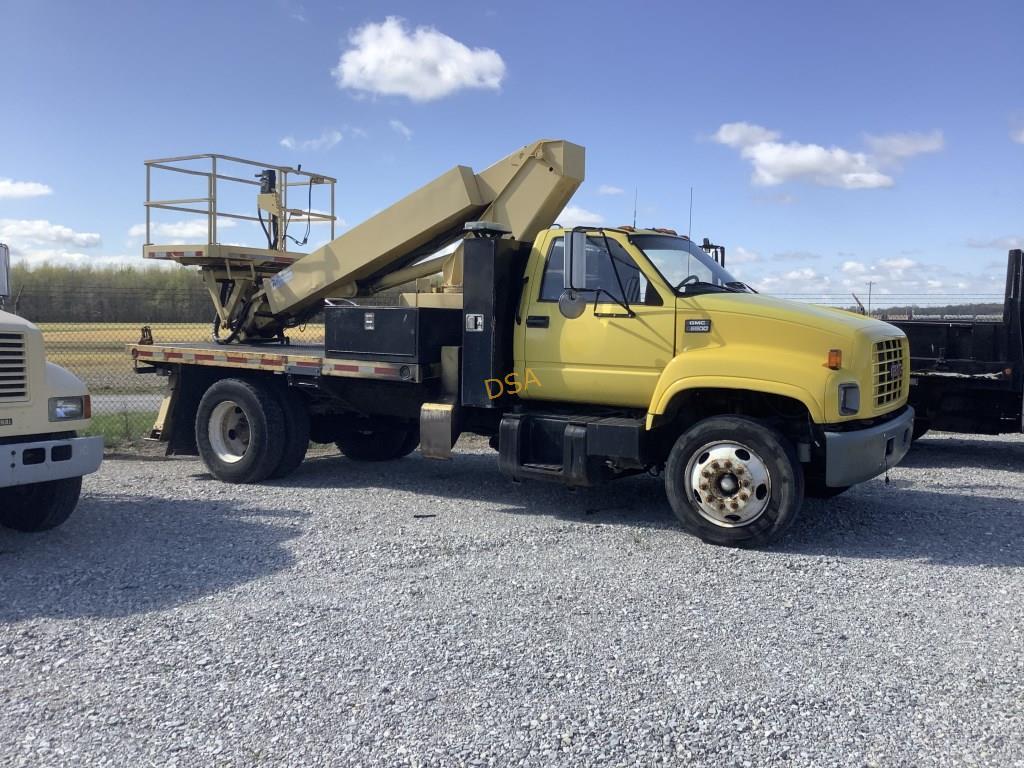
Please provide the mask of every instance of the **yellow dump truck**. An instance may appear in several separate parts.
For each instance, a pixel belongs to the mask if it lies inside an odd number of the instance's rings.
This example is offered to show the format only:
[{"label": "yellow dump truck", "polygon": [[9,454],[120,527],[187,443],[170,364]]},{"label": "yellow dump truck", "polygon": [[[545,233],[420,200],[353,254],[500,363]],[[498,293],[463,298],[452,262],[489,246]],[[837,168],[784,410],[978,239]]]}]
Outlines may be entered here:
[{"label": "yellow dump truck", "polygon": [[90,425],[90,397],[83,382],[67,370],[46,360],[42,334],[32,323],[2,310],[9,293],[8,248],[0,244],[0,525],[26,532],[47,530],[63,523],[77,507],[83,475],[96,471],[102,462],[103,437],[79,437],[79,433]]},{"label": "yellow dump truck", "polygon": [[[205,175],[207,194],[186,200],[147,198],[147,210],[191,210],[208,216],[209,243],[144,245],[144,256],[200,267],[215,308],[211,342],[196,344],[155,343],[148,335],[130,349],[139,372],[167,374],[170,386],[154,431],[172,453],[198,453],[213,475],[227,482],[258,482],[287,475],[301,463],[310,440],[333,444],[356,461],[395,460],[418,448],[426,457],[449,458],[460,433],[488,435],[501,471],[514,480],[541,479],[581,487],[646,472],[663,474],[669,503],[685,529],[708,542],[736,546],[762,546],[779,536],[796,518],[806,494],[826,497],[888,471],[909,449],[914,413],[908,406],[907,342],[892,325],[844,312],[760,296],[727,272],[724,248],[698,244],[668,229],[557,226],[558,216],[584,178],[584,148],[569,142],[542,140],[523,147],[481,172],[458,166],[367,221],[333,238],[309,255],[287,251],[288,223],[335,220],[308,203],[315,187],[335,185],[331,176],[219,155],[202,155],[147,161],[147,190],[152,190],[157,172]],[[220,244],[216,221],[233,215],[260,221],[268,240],[266,249]],[[227,182],[256,184],[255,215],[230,213],[217,206],[218,186]],[[287,330],[323,314],[324,344],[288,344]],[[364,298],[407,286],[393,306],[370,306]],[[257,182],[224,171],[231,163],[258,166]],[[305,207],[289,207],[288,190],[297,186]]]}]

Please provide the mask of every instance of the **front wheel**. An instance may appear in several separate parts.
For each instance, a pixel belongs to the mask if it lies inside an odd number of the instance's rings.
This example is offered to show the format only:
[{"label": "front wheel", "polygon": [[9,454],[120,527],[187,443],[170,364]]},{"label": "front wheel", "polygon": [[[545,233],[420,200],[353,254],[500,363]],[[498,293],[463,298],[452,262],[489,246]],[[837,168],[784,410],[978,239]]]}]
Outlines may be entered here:
[{"label": "front wheel", "polygon": [[666,492],[674,512],[686,531],[711,544],[739,547],[761,547],[777,539],[796,519],[803,501],[803,475],[793,447],[789,440],[772,428],[742,417],[722,416],[704,419],[679,437],[671,451],[665,469]]},{"label": "front wheel", "polygon": [[82,483],[82,477],[74,477],[0,489],[0,525],[12,529],[25,532],[37,532],[52,529],[65,522],[76,507],[80,494]]}]

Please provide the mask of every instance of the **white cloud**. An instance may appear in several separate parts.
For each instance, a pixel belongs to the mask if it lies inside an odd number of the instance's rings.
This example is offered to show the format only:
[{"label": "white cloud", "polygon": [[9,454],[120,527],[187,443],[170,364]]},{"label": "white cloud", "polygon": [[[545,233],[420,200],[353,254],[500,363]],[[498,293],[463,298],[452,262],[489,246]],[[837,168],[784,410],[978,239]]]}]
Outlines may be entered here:
[{"label": "white cloud", "polygon": [[598,226],[602,224],[604,220],[603,216],[599,214],[574,205],[570,205],[565,208],[557,219],[557,223],[561,226],[565,227],[586,226]]},{"label": "white cloud", "polygon": [[967,242],[968,246],[973,248],[998,250],[1005,251],[1024,248],[1024,237],[1010,236],[991,238],[992,239],[969,238]]},{"label": "white cloud", "polygon": [[898,133],[882,136],[875,136],[869,135],[865,137],[865,142],[873,154],[881,161],[894,161],[911,157],[918,154],[931,153],[939,151],[944,147],[944,138],[941,131],[936,130],[929,133]]},{"label": "white cloud", "polygon": [[1017,143],[1024,144],[1024,126],[1022,126],[1011,130],[1010,135],[1011,140]]},{"label": "white cloud", "polygon": [[904,257],[897,258],[892,258],[888,259],[884,258],[878,261],[879,266],[889,270],[902,271],[916,266],[917,262],[911,259]]},{"label": "white cloud", "polygon": [[820,281],[826,283],[830,282],[829,276],[822,276],[815,270],[808,267],[788,271],[782,276],[785,280],[793,282],[803,282]]},{"label": "white cloud", "polygon": [[788,251],[777,253],[772,257],[776,260],[789,261],[798,261],[815,260],[821,258],[820,254],[806,251]]},{"label": "white cloud", "polygon": [[34,220],[0,219],[0,239],[12,244],[19,242],[28,242],[38,244],[51,244],[56,243],[72,245],[79,247],[92,247],[101,244],[101,237],[98,233],[78,232],[68,227],[40,219]]},{"label": "white cloud", "polygon": [[37,182],[16,181],[9,178],[0,178],[0,199],[8,199],[25,198],[43,196],[52,194],[52,189],[47,185]]},{"label": "white cloud", "polygon": [[89,254],[62,248],[27,248],[11,247],[12,263],[24,265],[33,268],[46,264],[55,265],[81,267],[131,266],[143,268],[162,268],[179,267],[171,262],[160,262],[142,259],[139,255],[109,254]]},{"label": "white cloud", "polygon": [[[208,224],[206,218],[198,218],[194,219],[172,222],[151,222],[151,238],[161,238],[172,241],[184,241],[201,239],[205,242],[208,235]],[[143,222],[130,227],[128,233],[129,238],[137,239],[145,237],[146,226]],[[219,230],[236,226],[235,219],[218,218],[217,226]]]},{"label": "white cloud", "polygon": [[439,99],[466,88],[498,90],[505,73],[505,63],[495,50],[484,48],[473,49],[433,28],[422,26],[409,31],[401,18],[390,16],[380,23],[368,23],[349,34],[350,48],[343,53],[337,66],[332,71],[338,86],[372,94],[404,96],[417,103]]},{"label": "white cloud", "polygon": [[401,121],[397,119],[391,119],[389,122],[390,127],[397,133],[402,136],[407,140],[411,140],[413,133],[412,129],[411,129]]},{"label": "white cloud", "polygon": [[874,308],[915,304],[923,307],[981,300],[995,302],[1001,301],[1006,266],[995,262],[968,272],[961,272],[942,263],[925,263],[899,256],[877,258],[873,261],[846,260],[830,267],[824,265],[779,271],[759,269],[771,265],[770,261],[743,267],[752,273],[741,278],[758,289],[786,298],[845,307],[855,304],[851,294],[856,293],[866,305],[868,297],[868,283],[871,283],[872,304]]},{"label": "white cloud", "polygon": [[726,262],[730,269],[733,264],[749,263],[759,261],[760,259],[760,254],[754,251],[749,250],[741,246],[737,246],[728,253]]},{"label": "white cloud", "polygon": [[713,136],[714,141],[739,150],[742,157],[750,162],[753,168],[752,183],[759,186],[775,186],[792,180],[804,180],[818,185],[848,189],[879,188],[893,186],[893,178],[882,171],[881,167],[888,163],[924,152],[936,151],[942,147],[942,136],[940,132],[929,134],[896,134],[885,136],[868,137],[868,141],[877,150],[875,154],[852,151],[840,147],[779,141],[781,134],[755,124],[739,122],[722,124]]},{"label": "white cloud", "polygon": [[780,134],[758,125],[741,122],[722,124],[712,138],[717,142],[735,148],[740,148],[762,143],[773,142],[780,138]]},{"label": "white cloud", "polygon": [[304,151],[317,151],[330,149],[336,145],[342,140],[343,136],[341,132],[337,130],[325,130],[319,137],[311,139],[297,140],[291,135],[285,137],[280,140],[280,145],[286,149]]},{"label": "white cloud", "polygon": [[605,184],[601,184],[596,192],[600,195],[618,195],[623,194],[624,190],[621,188],[613,185]]}]

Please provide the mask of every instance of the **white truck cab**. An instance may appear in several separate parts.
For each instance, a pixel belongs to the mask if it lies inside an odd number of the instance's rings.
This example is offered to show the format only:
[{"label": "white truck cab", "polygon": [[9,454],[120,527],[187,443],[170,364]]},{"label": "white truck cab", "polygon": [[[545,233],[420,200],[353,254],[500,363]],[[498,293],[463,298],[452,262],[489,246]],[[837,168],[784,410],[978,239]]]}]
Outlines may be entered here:
[{"label": "white truck cab", "polygon": [[77,505],[83,476],[97,470],[102,460],[103,437],[79,437],[90,423],[91,404],[85,383],[69,371],[46,360],[42,332],[27,320],[2,310],[10,292],[8,247],[0,243],[0,525],[20,531],[41,531],[56,527],[65,521]]}]

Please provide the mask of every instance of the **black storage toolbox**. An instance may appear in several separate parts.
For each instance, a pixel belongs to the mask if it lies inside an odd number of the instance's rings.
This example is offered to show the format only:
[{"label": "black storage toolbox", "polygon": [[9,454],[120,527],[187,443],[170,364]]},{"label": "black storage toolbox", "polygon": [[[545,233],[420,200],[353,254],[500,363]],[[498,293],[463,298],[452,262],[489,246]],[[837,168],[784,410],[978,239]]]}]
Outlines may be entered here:
[{"label": "black storage toolbox", "polygon": [[329,306],[324,309],[325,327],[325,355],[329,358],[382,361],[425,365],[440,363],[442,346],[459,346],[462,342],[462,309],[397,307],[353,306]]}]

